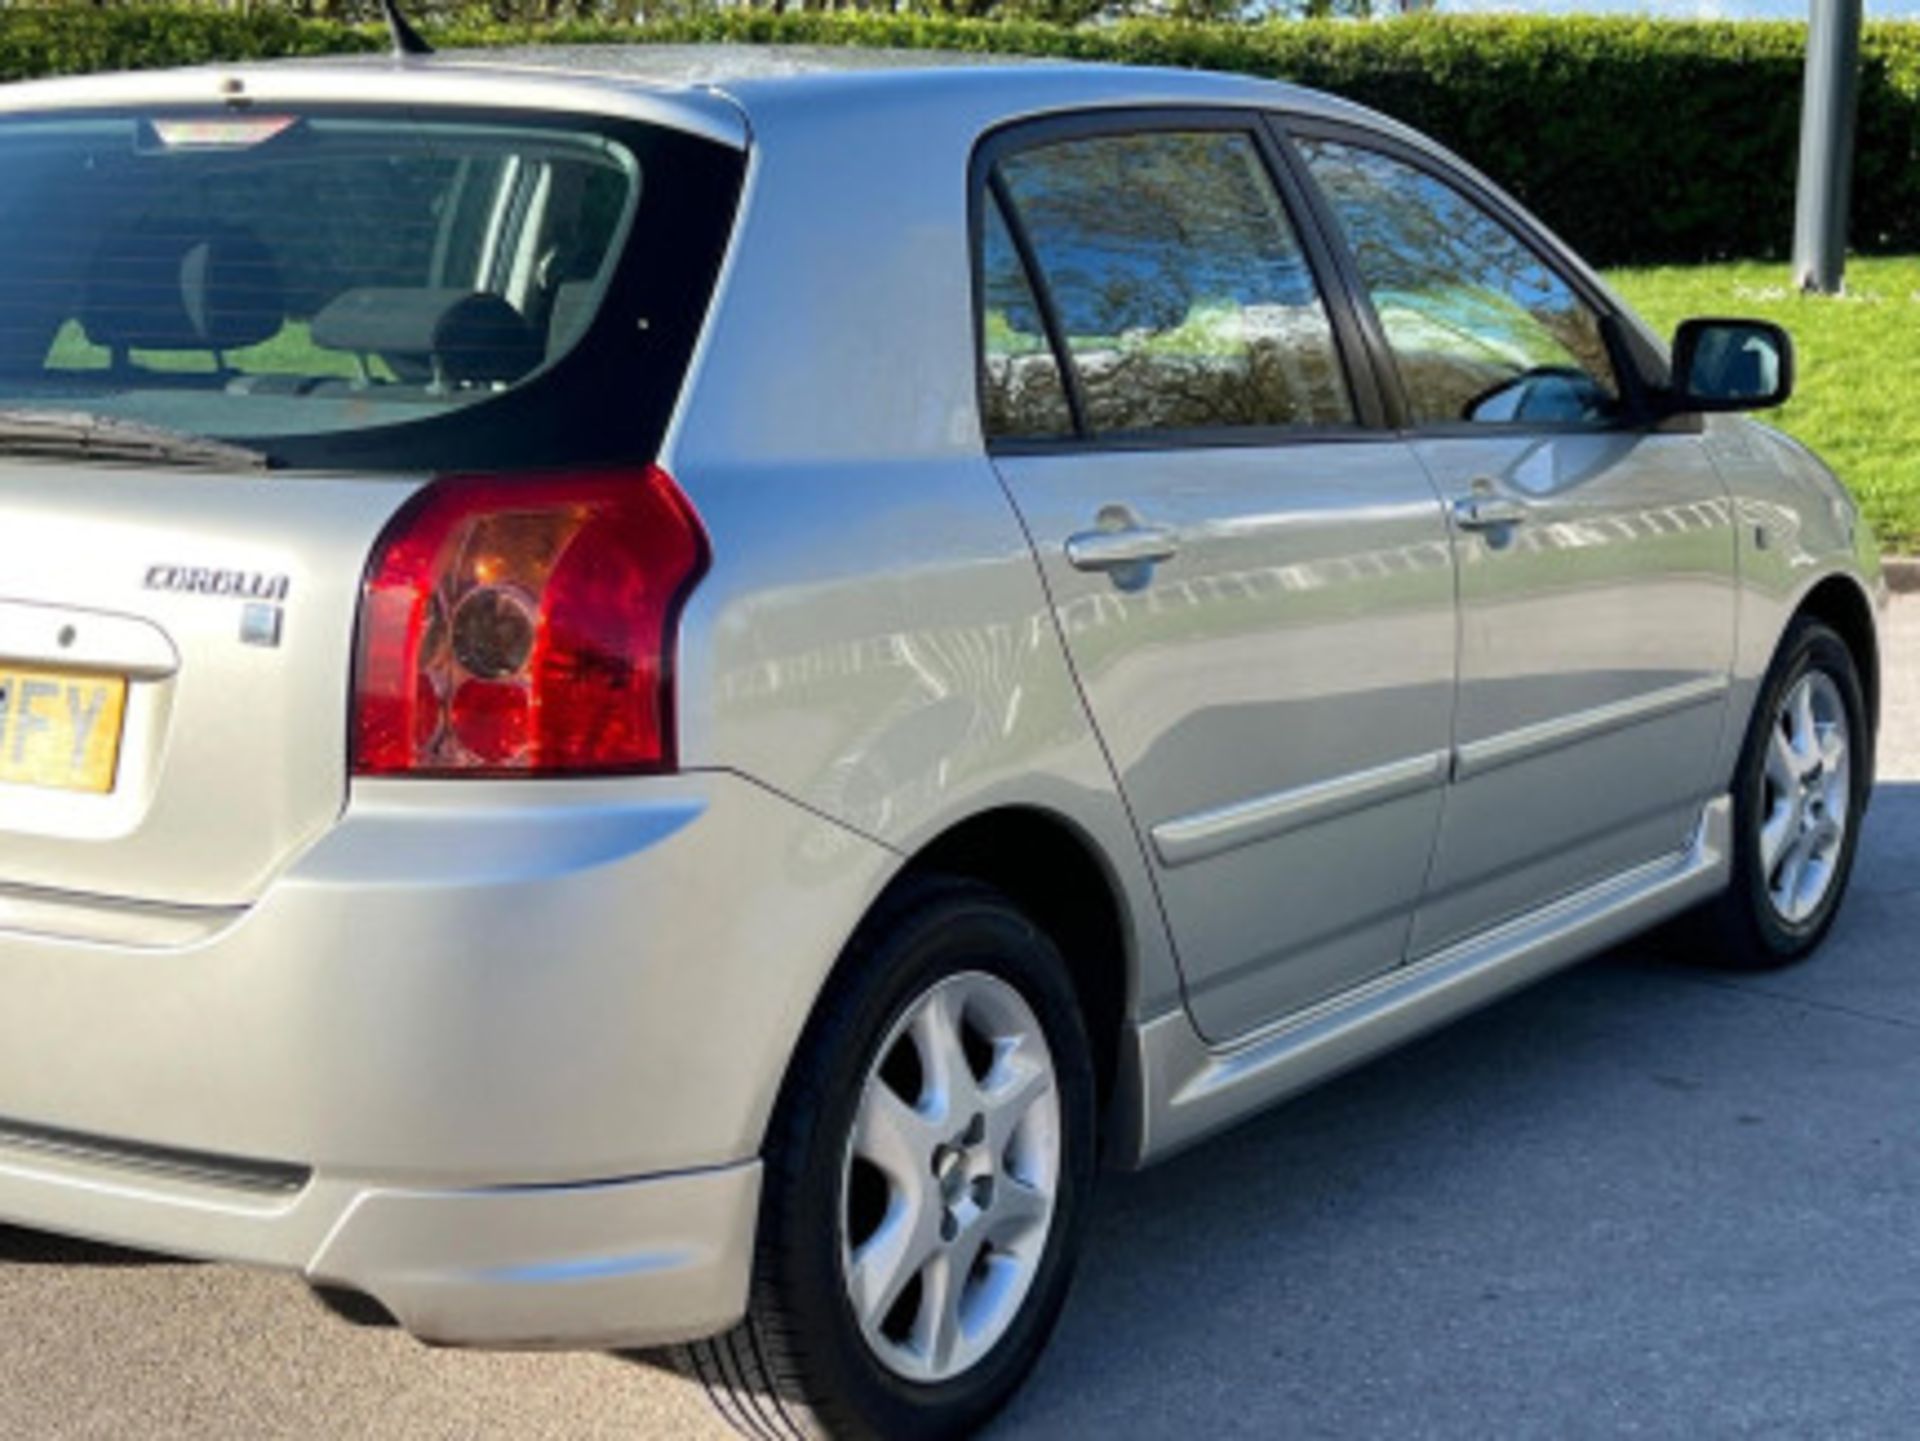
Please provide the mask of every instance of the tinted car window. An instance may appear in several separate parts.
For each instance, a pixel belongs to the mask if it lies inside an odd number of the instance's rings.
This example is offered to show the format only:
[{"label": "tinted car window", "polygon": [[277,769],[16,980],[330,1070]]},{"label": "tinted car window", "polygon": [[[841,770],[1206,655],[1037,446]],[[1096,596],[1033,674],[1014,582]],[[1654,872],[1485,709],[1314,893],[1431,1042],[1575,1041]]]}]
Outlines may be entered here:
[{"label": "tinted car window", "polygon": [[1304,254],[1253,140],[1239,132],[1156,132],[1068,141],[1027,150],[1002,162],[1001,173],[1030,238],[1084,393],[1088,425],[1097,432],[1341,424],[1353,420],[1352,406],[1327,315]]},{"label": "tinted car window", "polygon": [[1425,424],[1462,422],[1607,424],[1617,413],[1619,391],[1598,316],[1521,238],[1457,189],[1423,170],[1369,149],[1322,140],[1305,140],[1300,148],[1345,234],[1393,351],[1415,421]]},{"label": "tinted car window", "polygon": [[[703,187],[698,160],[670,169],[692,146],[644,126],[603,134],[583,124],[519,123],[472,115],[366,112],[329,108],[212,114],[170,111],[9,118],[0,122],[0,406],[85,411],[249,444],[287,462],[454,463],[471,450],[478,415],[501,415],[510,434],[531,433],[516,400],[580,348],[634,248],[651,279],[705,299],[701,270],[644,224],[653,208],[708,236],[718,226],[684,221],[681,198]],[[693,330],[663,306],[647,305],[652,351],[663,358],[691,342]],[[657,382],[669,401],[681,373],[674,361],[625,383]],[[583,428],[553,412],[554,430]]]},{"label": "tinted car window", "polygon": [[1045,334],[1039,307],[998,203],[989,197],[982,233],[982,273],[983,421],[990,437],[1047,437],[1072,433],[1071,415],[1058,365]]}]

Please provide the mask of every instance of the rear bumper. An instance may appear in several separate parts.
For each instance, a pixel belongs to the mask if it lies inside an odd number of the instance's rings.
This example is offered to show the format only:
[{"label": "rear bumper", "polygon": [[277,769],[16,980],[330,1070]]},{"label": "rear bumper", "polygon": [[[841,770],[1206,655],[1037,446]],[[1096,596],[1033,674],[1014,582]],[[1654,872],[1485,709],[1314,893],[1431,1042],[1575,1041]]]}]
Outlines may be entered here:
[{"label": "rear bumper", "polygon": [[462,1191],[367,1187],[316,1177],[294,1194],[270,1198],[190,1181],[116,1174],[110,1168],[49,1154],[0,1150],[0,1215],[19,1224],[170,1253],[246,1263],[299,1273],[314,1284],[372,1296],[408,1333],[434,1344],[504,1348],[650,1346],[712,1334],[734,1323],[744,1311],[760,1186],[758,1162],[634,1181]]},{"label": "rear bumper", "polygon": [[182,944],[182,916],[116,914],[110,936],[8,930],[0,907],[0,1221],[160,1251],[270,1266],[373,1296],[412,1332],[439,1343],[501,1346],[650,1344],[722,1330],[743,1310],[759,1180],[756,1153],[790,1053],[839,947],[891,870],[892,854],[739,777],[711,774],[607,783],[388,783],[360,788],[342,821],[252,906]]}]

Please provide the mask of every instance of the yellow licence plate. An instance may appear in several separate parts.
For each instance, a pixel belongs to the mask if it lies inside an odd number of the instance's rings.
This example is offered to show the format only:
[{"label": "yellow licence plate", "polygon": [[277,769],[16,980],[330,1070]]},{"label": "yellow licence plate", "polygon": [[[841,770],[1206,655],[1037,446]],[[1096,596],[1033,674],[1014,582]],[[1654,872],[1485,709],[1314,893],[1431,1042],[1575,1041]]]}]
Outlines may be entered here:
[{"label": "yellow licence plate", "polygon": [[0,661],[0,782],[100,793],[114,788],[128,683],[124,677],[14,667]]}]

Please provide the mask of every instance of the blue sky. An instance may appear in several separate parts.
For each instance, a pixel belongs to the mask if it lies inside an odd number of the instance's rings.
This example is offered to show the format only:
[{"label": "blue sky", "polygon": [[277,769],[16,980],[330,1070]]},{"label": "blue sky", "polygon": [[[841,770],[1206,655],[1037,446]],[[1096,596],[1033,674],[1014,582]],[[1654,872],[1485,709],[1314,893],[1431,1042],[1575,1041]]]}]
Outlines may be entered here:
[{"label": "blue sky", "polygon": [[[1585,13],[1643,14],[1667,18],[1764,19],[1806,19],[1810,0],[1436,0],[1440,12],[1487,12],[1552,14]],[[1920,0],[1868,0],[1866,11],[1868,19],[1920,19]]]}]

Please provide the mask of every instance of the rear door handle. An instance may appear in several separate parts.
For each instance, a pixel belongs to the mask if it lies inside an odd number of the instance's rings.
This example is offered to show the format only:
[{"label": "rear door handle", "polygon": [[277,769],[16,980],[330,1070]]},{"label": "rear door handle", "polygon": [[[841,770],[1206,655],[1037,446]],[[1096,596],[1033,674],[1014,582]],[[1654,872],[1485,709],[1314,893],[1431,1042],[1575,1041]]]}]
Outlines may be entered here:
[{"label": "rear door handle", "polygon": [[1455,523],[1461,530],[1478,531],[1523,523],[1527,519],[1528,511],[1522,503],[1496,495],[1477,493],[1455,499],[1452,507]]},{"label": "rear door handle", "polygon": [[1176,533],[1169,528],[1147,525],[1133,525],[1118,529],[1100,529],[1080,532],[1070,536],[1064,545],[1069,564],[1083,571],[1112,572],[1153,565],[1174,558],[1179,549]]}]

